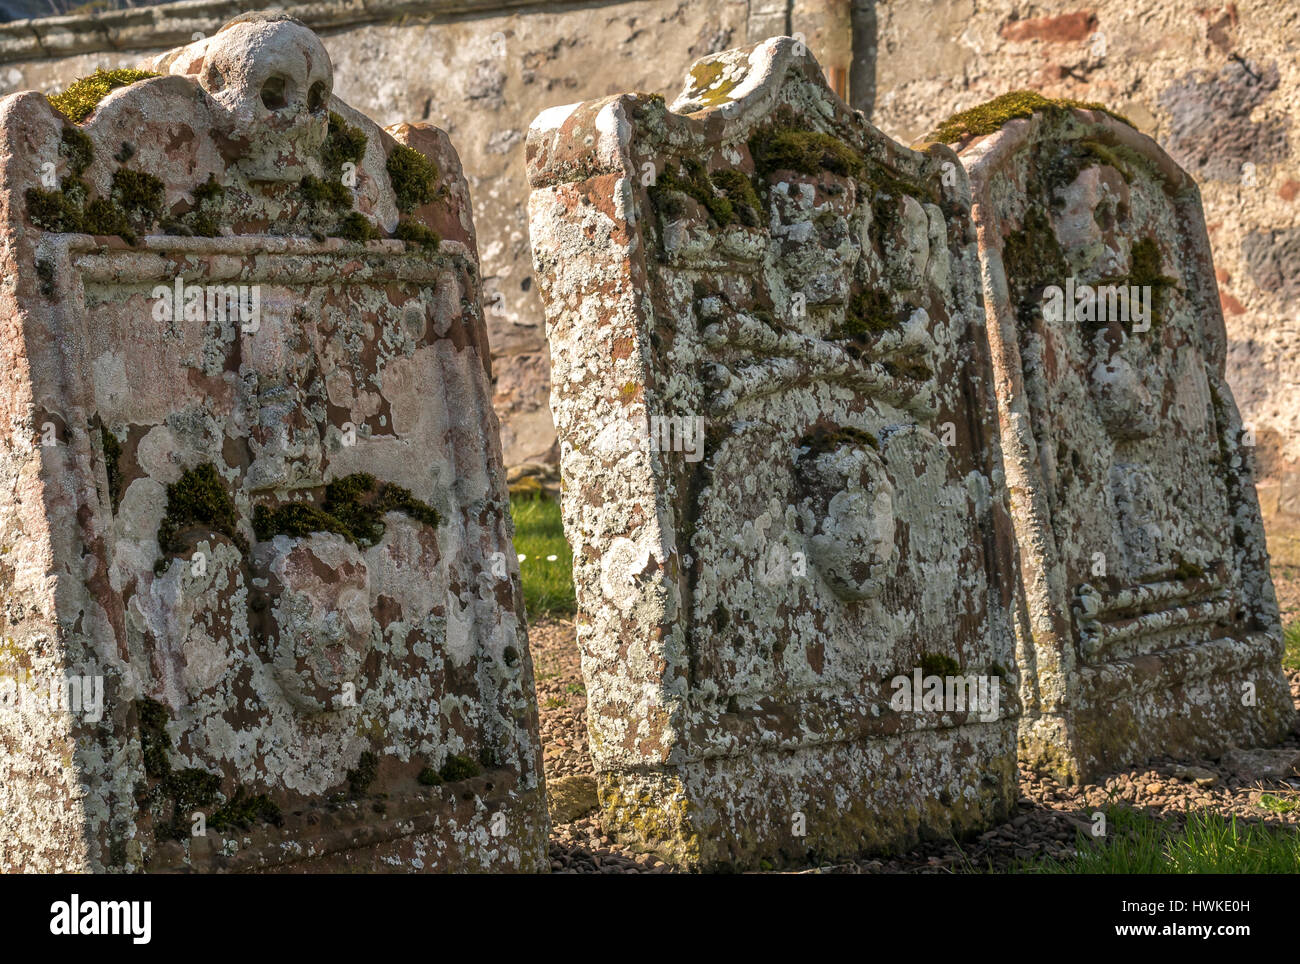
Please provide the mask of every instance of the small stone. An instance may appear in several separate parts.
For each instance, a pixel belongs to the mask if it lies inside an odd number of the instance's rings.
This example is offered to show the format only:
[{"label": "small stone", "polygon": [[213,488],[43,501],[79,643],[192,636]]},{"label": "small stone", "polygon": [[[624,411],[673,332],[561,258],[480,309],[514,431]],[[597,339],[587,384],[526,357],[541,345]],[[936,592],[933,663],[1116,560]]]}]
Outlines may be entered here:
[{"label": "small stone", "polygon": [[598,805],[594,774],[580,774],[560,777],[547,781],[548,804],[552,822],[558,824],[569,823],[593,811]]},{"label": "small stone", "polygon": [[1195,766],[1177,768],[1173,775],[1180,779],[1193,783],[1196,787],[1205,788],[1215,786],[1219,781],[1219,775],[1213,771],[1203,767]]}]

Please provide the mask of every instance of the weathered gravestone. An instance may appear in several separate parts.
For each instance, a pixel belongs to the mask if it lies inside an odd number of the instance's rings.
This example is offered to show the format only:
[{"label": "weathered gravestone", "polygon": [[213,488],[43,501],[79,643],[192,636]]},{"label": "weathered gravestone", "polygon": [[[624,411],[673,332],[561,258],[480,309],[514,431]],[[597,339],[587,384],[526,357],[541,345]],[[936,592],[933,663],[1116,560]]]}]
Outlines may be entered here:
[{"label": "weathered gravestone", "polygon": [[[1005,504],[964,174],[946,147],[918,155],[889,141],[828,91],[814,58],[788,37],[702,59],[670,111],[658,96],[631,94],[546,111],[529,134],[530,230],[545,302],[554,373],[553,408],[561,440],[565,525],[573,550],[590,735],[606,826],[688,864],[741,866],[900,845],[926,832],[960,832],[1003,816],[1015,791],[1015,683],[998,688],[1013,664],[1011,527]],[[953,690],[972,683],[971,701],[936,701],[928,676]]]},{"label": "weathered gravestone", "polygon": [[[159,60],[170,74],[132,82],[97,101],[86,86],[128,83],[137,75],[102,75],[57,101],[71,118],[31,91],[0,100],[0,176],[3,180],[4,435],[0,457],[4,641],[0,667],[10,685],[0,709],[0,870],[218,869],[397,870],[536,869],[544,866],[547,830],[531,670],[494,416],[469,199],[456,154],[441,130],[402,124],[385,132],[332,96],[332,64],[317,37],[294,20],[254,16]],[[69,705],[52,710],[48,689],[72,679]]]},{"label": "weathered gravestone", "polygon": [[1035,766],[1082,778],[1159,755],[1194,756],[1282,738],[1294,711],[1280,668],[1281,633],[1250,465],[1250,444],[1224,377],[1226,338],[1198,189],[1154,141],[1103,111],[1060,105],[1021,92],[952,119],[938,134],[958,147],[971,179],[1008,479],[1020,547],[1025,606],[1020,645],[1023,757]]}]

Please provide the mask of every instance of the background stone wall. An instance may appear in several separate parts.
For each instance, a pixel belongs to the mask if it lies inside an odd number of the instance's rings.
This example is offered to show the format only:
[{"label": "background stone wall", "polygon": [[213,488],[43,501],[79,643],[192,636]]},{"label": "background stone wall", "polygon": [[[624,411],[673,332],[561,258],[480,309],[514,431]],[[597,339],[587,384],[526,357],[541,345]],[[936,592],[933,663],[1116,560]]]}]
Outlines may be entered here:
[{"label": "background stone wall", "polygon": [[[680,0],[531,4],[510,0],[328,0],[283,5],[321,33],[335,63],[338,94],[383,124],[423,119],[446,129],[459,147],[469,180],[482,258],[498,405],[507,464],[553,455],[547,351],[527,238],[523,144],[528,125],[541,109],[633,89],[675,95],[688,64],[704,54],[786,32],[801,32],[824,65],[848,76],[843,89],[882,131],[908,144],[948,115],[1016,87],[1105,102],[1156,138],[1201,184],[1230,339],[1228,377],[1244,416],[1256,432],[1266,512],[1283,508],[1300,517],[1300,168],[1294,149],[1300,98],[1300,5],[1290,0],[1253,0],[1215,7],[1193,0],[1108,0],[1032,3],[1009,0]],[[260,5],[242,0],[201,0],[88,16],[0,24],[0,93],[30,88],[52,92],[99,66],[127,66]]]}]

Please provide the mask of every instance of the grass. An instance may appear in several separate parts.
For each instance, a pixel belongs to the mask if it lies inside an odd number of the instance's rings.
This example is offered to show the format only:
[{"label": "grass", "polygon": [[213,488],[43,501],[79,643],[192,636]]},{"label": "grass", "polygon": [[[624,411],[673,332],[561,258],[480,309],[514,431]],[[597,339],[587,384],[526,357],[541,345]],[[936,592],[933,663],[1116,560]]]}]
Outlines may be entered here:
[{"label": "grass", "polygon": [[1300,622],[1294,622],[1284,632],[1285,648],[1283,658],[1283,665],[1287,670],[1300,671]]},{"label": "grass", "polygon": [[543,497],[512,497],[511,510],[515,527],[515,548],[518,553],[526,611],[530,620],[543,616],[570,616],[577,610],[572,575],[572,555],[563,533],[559,503]]},{"label": "grass", "polygon": [[1063,861],[1051,859],[1019,865],[1015,872],[1044,874],[1300,874],[1300,834],[1293,827],[1279,827],[1250,823],[1208,811],[1190,811],[1181,830],[1166,828],[1161,822],[1144,812],[1118,806],[1105,809],[1108,828],[1107,836],[1097,839],[1081,833],[1076,857]]},{"label": "grass", "polygon": [[1287,792],[1283,793],[1261,793],[1258,804],[1263,809],[1280,814],[1300,812],[1300,792]]}]

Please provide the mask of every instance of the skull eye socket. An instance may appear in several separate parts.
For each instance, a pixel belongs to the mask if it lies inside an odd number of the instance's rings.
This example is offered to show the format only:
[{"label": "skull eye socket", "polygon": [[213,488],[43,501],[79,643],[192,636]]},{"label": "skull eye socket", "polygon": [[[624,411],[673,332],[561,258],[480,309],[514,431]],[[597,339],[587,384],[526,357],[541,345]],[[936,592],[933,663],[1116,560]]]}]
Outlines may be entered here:
[{"label": "skull eye socket", "polygon": [[261,99],[265,107],[270,110],[278,110],[283,108],[287,105],[285,77],[280,76],[272,76],[265,81],[261,89]]},{"label": "skull eye socket", "polygon": [[204,69],[204,73],[205,81],[204,85],[207,90],[214,93],[223,89],[225,85],[224,77],[219,69],[215,65],[209,64]]},{"label": "skull eye socket", "polygon": [[327,86],[324,81],[318,81],[309,88],[307,103],[309,110],[313,112],[318,112],[324,108],[329,98],[329,94]]}]

